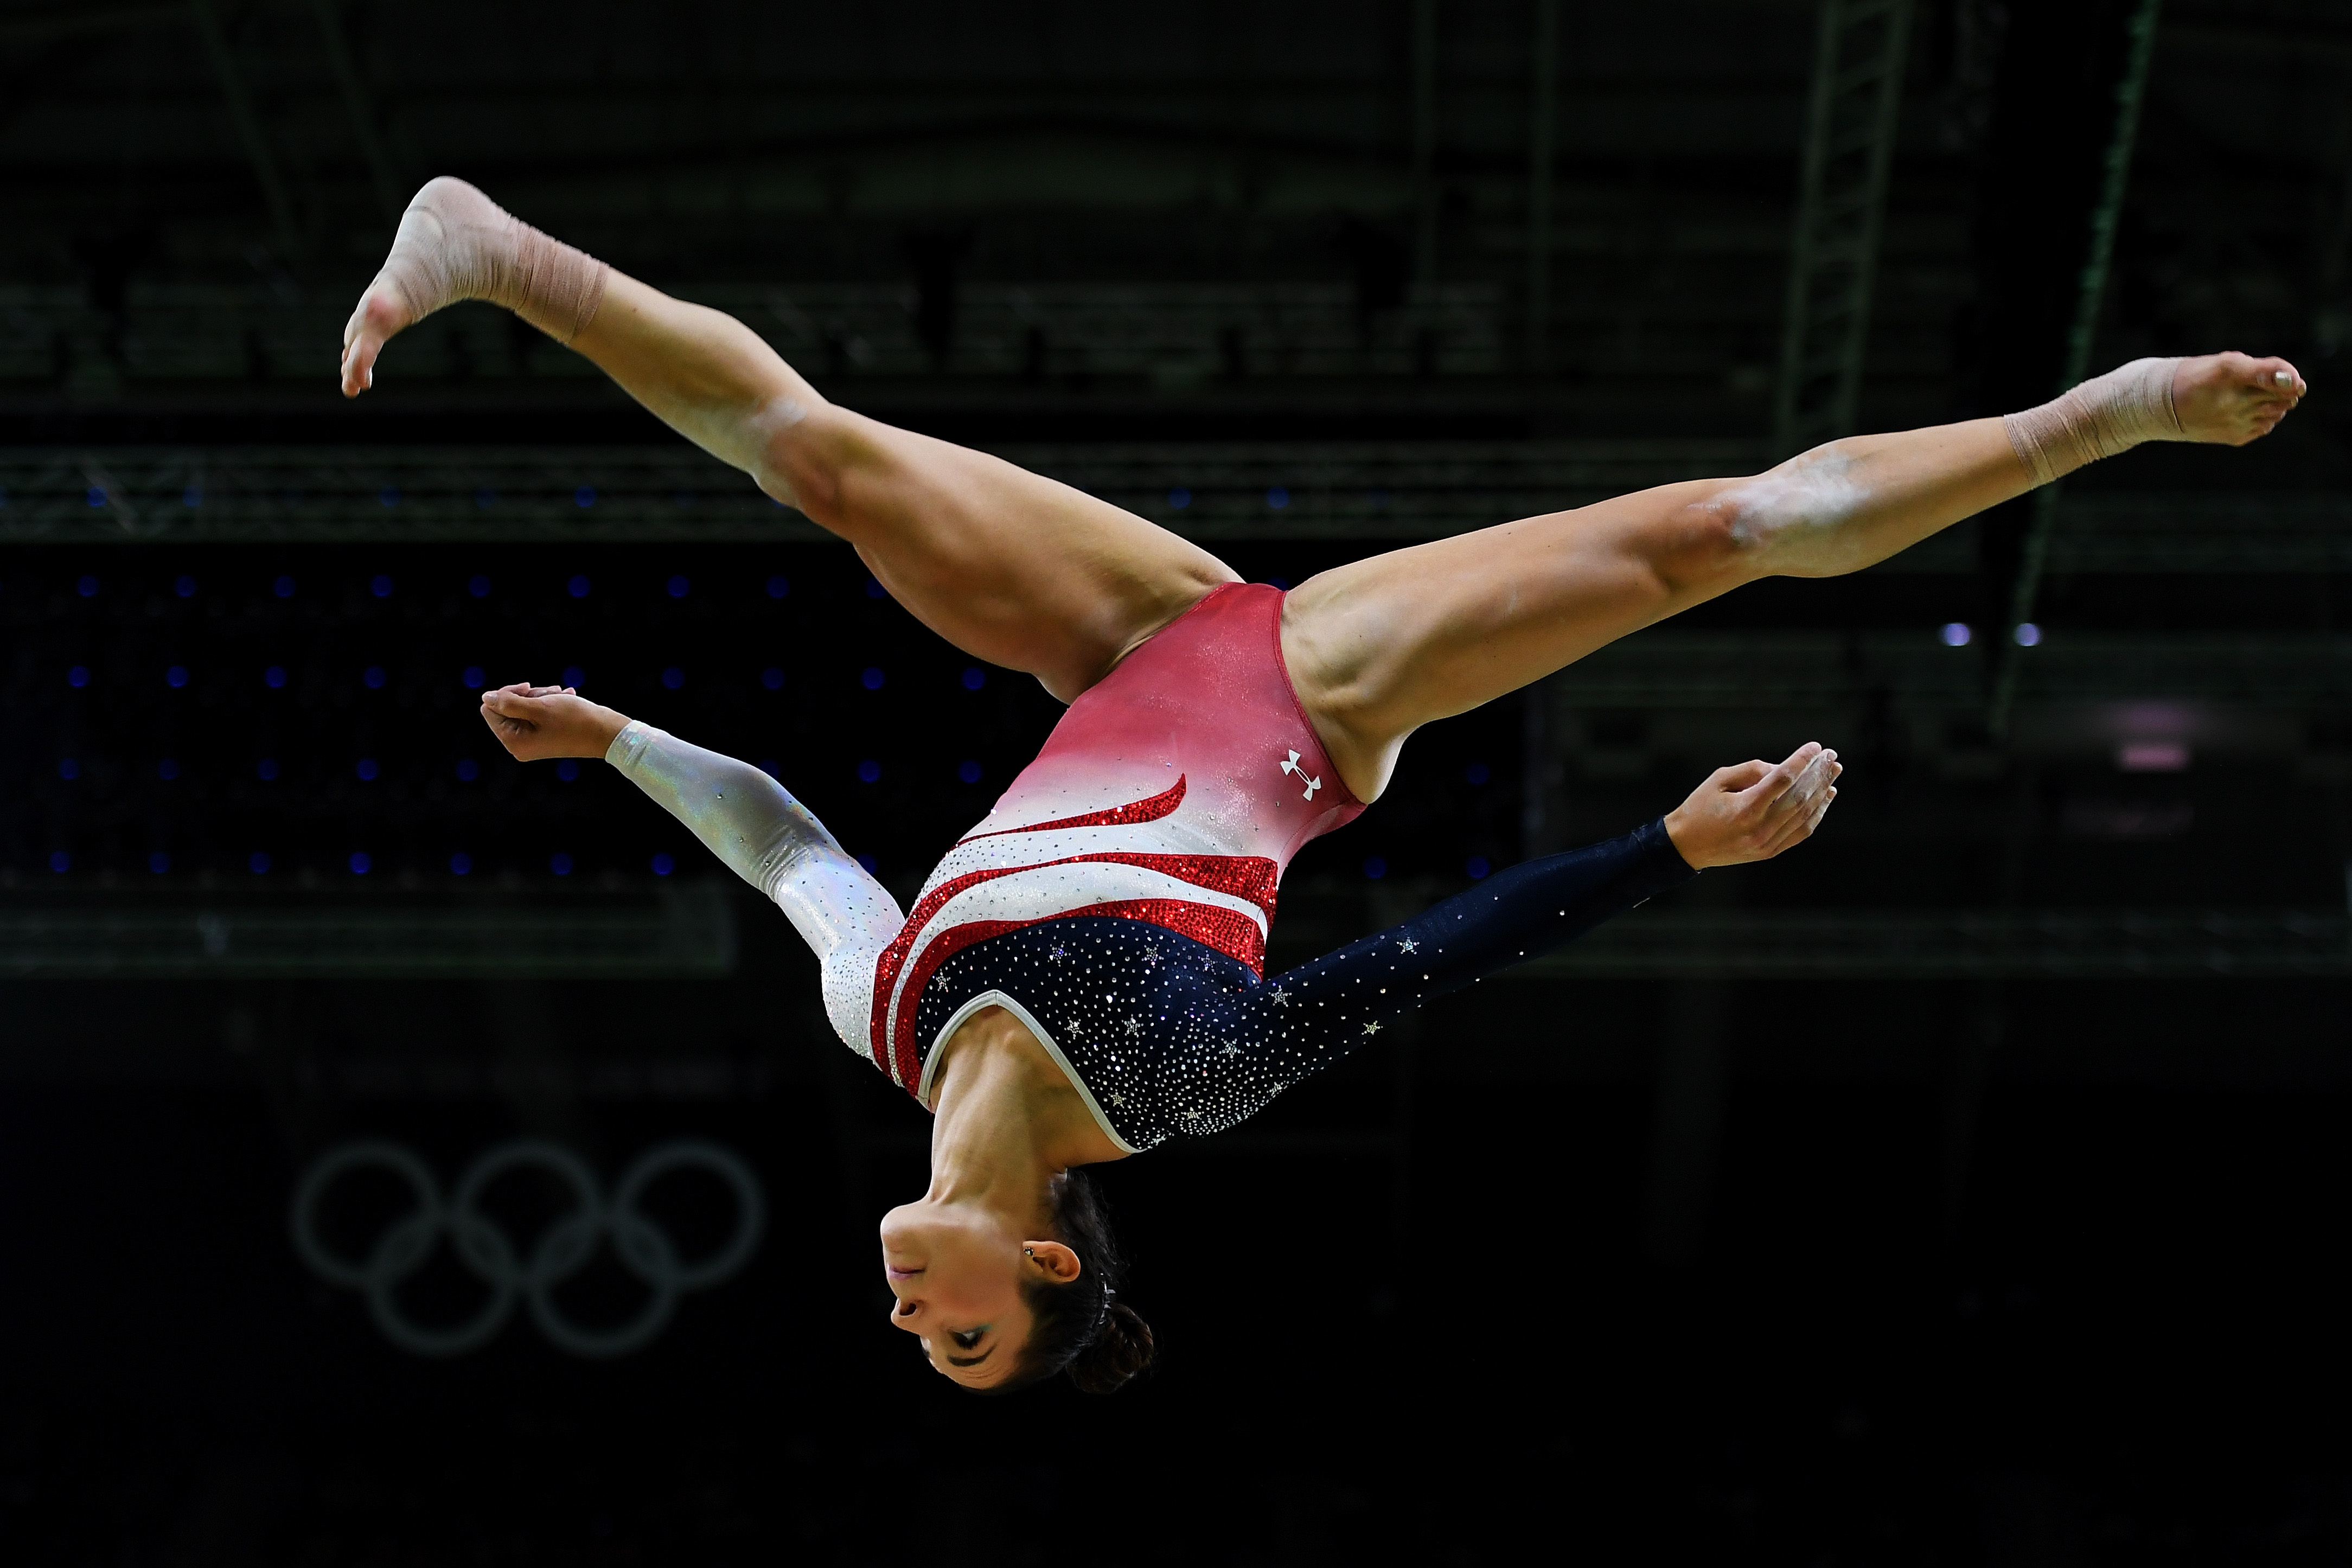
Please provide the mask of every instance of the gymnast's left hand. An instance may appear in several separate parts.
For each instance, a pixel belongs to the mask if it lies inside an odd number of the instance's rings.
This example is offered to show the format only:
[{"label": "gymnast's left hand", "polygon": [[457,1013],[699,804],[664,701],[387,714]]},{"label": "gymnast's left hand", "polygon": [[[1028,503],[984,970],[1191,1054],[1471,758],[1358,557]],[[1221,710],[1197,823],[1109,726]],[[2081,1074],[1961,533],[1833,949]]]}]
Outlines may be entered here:
[{"label": "gymnast's left hand", "polygon": [[630,721],[625,715],[580,697],[572,688],[518,683],[482,694],[481,711],[487,724],[509,753],[522,761],[566,758],[604,758],[614,738]]},{"label": "gymnast's left hand", "polygon": [[1695,870],[1768,860],[1810,837],[1838,794],[1834,782],[1843,771],[1835,752],[1811,741],[1777,765],[1753,760],[1717,769],[1664,820],[1665,830],[1678,852]]}]

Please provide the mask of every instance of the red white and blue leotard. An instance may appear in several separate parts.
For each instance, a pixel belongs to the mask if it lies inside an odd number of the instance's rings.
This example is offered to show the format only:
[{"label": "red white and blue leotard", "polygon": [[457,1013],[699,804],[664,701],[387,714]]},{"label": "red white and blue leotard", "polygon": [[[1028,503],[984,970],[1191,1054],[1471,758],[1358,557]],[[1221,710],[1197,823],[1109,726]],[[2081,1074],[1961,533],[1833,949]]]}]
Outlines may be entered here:
[{"label": "red white and blue leotard", "polygon": [[1281,873],[1303,844],[1351,821],[1364,810],[1337,776],[1294,694],[1280,650],[1281,591],[1266,585],[1224,584],[1143,644],[1072,705],[1034,760],[929,875],[900,934],[877,960],[869,1045],[877,1066],[918,1093],[932,1040],[917,1034],[917,1003],[940,964],[966,946],[1032,924],[1080,915],[1139,922],[1200,943],[1261,976]]},{"label": "red white and blue leotard", "polygon": [[976,1009],[999,1006],[1018,1016],[1067,1074],[1108,1135],[1129,1151],[1232,1126],[1425,1001],[1548,948],[1692,875],[1657,820],[1615,840],[1507,869],[1407,922],[1268,980],[1263,964],[1280,876],[1299,847],[1360,814],[1295,697],[1279,649],[1280,591],[1262,585],[1223,585],[1139,648],[1072,706],[1036,759],[932,873],[908,915],[782,788],[759,770],[633,722],[607,756],[725,861],[778,903],[819,956],[828,1016],[845,1040],[928,1105],[937,1048]]}]

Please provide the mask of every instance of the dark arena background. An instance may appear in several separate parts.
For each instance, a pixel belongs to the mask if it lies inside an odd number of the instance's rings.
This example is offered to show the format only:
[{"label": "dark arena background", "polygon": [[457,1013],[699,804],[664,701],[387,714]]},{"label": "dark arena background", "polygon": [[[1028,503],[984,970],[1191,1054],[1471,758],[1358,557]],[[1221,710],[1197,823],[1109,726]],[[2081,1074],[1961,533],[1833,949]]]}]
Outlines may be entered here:
[{"label": "dark arena background", "polygon": [[[1076,5],[8,0],[0,46],[0,1556],[19,1563],[2319,1563],[2352,1556],[2351,952],[2352,472],[2352,16],[2322,0],[1741,0]],[[736,313],[842,403],[1037,467],[1174,528],[1262,581],[1679,477],[1750,473],[1821,439],[2015,410],[2131,356],[2234,348],[2294,358],[2314,395],[2253,449],[2147,448],[1954,529],[1863,575],[1745,589],[1414,738],[1389,798],[1297,862],[1274,934],[1277,967],[1394,922],[1500,866],[1654,816],[1717,765],[1821,739],[1845,756],[1843,800],[1815,841],[1771,865],[1718,874],[1420,1017],[1233,1134],[1108,1168],[1162,1364],[1120,1396],[965,1396],[886,1323],[875,1221],[923,1186],[927,1117],[828,1034],[809,960],[786,922],[603,765],[513,764],[475,715],[485,683],[552,679],[778,772],[903,898],[1034,752],[1059,710],[1031,680],[963,658],[882,595],[851,551],[666,431],[572,354],[487,305],[457,307],[394,341],[367,399],[337,395],[340,330],[413,188],[446,172],[658,287]]]}]

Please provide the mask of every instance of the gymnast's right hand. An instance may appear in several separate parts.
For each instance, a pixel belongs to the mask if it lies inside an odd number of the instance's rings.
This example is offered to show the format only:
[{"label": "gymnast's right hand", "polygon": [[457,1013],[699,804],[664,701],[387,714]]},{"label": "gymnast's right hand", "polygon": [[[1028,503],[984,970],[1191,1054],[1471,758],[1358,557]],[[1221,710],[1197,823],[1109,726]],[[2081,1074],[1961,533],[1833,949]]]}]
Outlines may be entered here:
[{"label": "gymnast's right hand", "polygon": [[1716,770],[1684,803],[1664,818],[1665,830],[1677,851],[1695,870],[1745,863],[1771,858],[1810,837],[1836,797],[1835,780],[1843,771],[1836,752],[1809,742],[1776,766],[1757,759]]},{"label": "gymnast's right hand", "polygon": [[572,688],[518,683],[482,694],[481,709],[486,723],[510,754],[522,761],[566,758],[604,758],[614,737],[631,722],[625,715],[580,697]]}]

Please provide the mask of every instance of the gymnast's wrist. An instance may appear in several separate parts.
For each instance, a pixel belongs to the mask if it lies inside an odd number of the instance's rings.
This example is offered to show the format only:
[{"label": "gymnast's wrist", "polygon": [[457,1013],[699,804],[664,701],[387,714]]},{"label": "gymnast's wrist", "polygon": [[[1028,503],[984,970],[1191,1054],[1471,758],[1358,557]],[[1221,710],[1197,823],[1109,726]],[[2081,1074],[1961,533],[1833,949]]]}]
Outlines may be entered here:
[{"label": "gymnast's wrist", "polygon": [[592,755],[611,761],[622,735],[634,721],[627,716],[603,705],[591,705],[592,710],[589,719],[594,749]]},{"label": "gymnast's wrist", "polygon": [[1675,856],[1694,873],[1706,869],[1708,862],[1699,857],[1704,853],[1695,841],[1699,835],[1699,827],[1683,807],[1678,807],[1658,819],[1659,827]]}]

